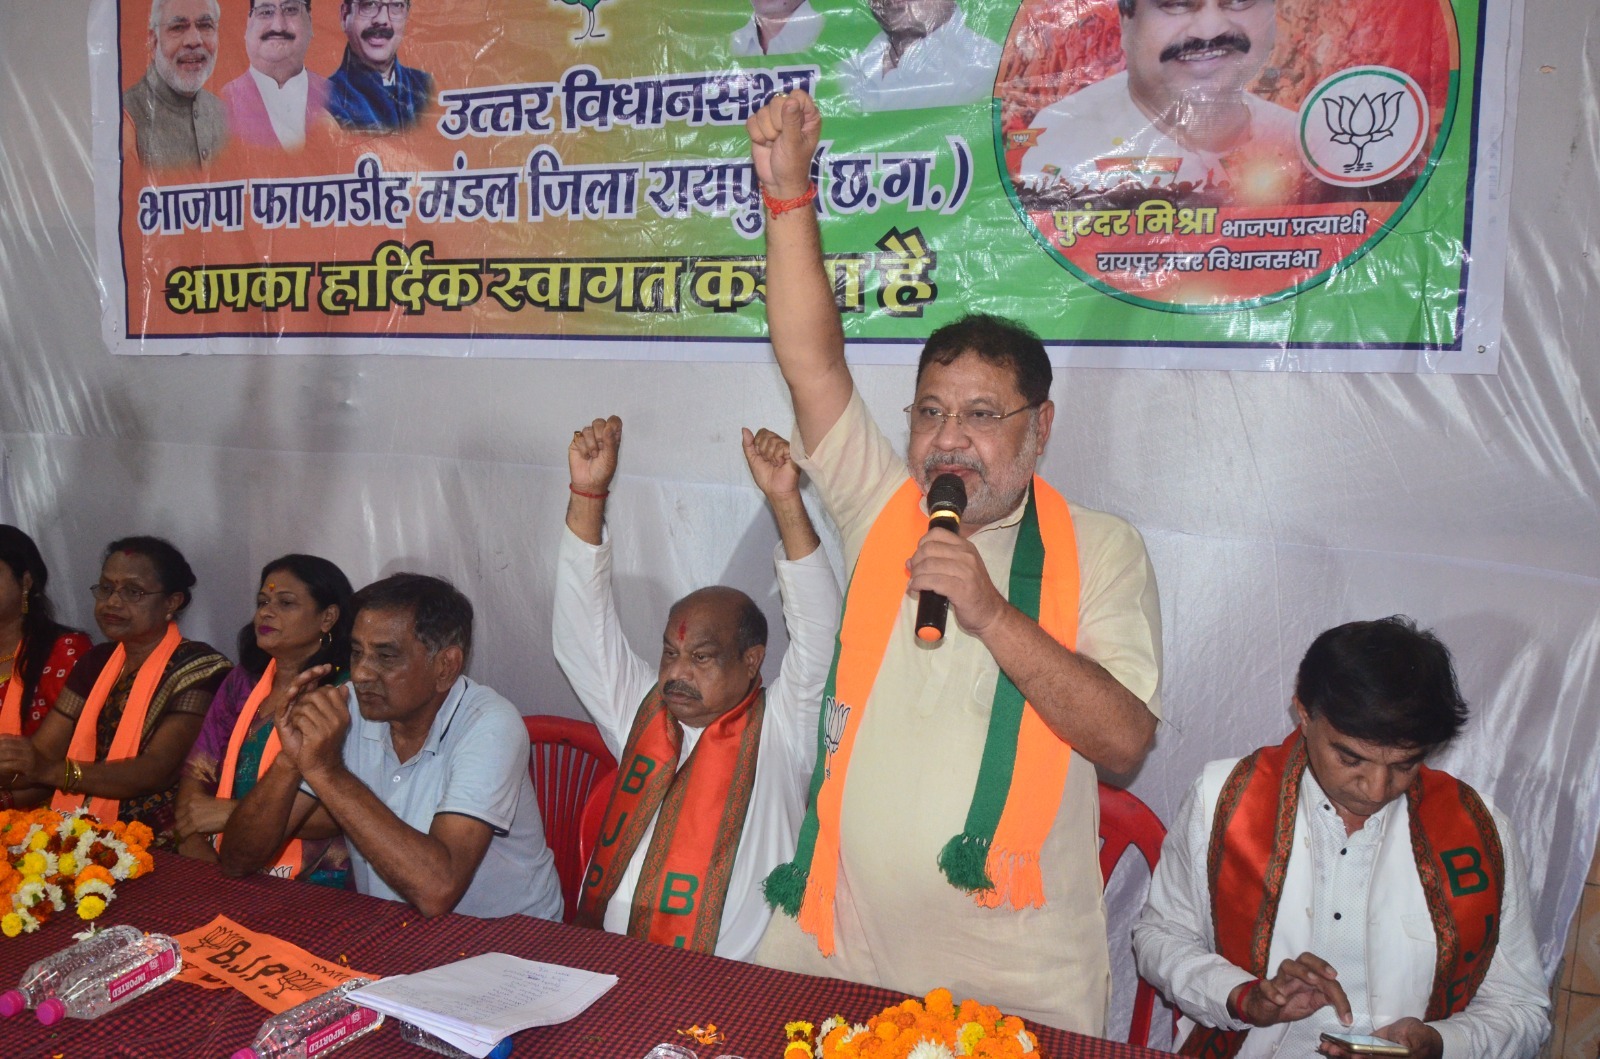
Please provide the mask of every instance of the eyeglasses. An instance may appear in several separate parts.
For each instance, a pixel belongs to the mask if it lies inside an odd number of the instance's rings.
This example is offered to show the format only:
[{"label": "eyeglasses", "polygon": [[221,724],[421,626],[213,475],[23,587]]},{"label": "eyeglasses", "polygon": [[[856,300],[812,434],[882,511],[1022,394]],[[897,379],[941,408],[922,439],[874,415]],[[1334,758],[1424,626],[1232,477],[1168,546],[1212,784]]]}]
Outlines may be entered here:
[{"label": "eyeglasses", "polygon": [[306,13],[307,7],[304,3],[296,2],[292,2],[259,4],[251,9],[250,16],[253,20],[265,23],[270,22],[280,13],[287,19],[291,20],[298,19]]},{"label": "eyeglasses", "polygon": [[161,594],[156,590],[146,590],[135,586],[127,585],[115,586],[104,583],[97,583],[88,587],[96,601],[106,602],[116,596],[128,604],[135,606],[148,597]]},{"label": "eyeglasses", "polygon": [[910,431],[914,434],[926,434],[938,432],[947,421],[971,435],[986,435],[996,432],[1002,422],[1018,414],[1040,407],[1043,402],[1033,402],[1010,412],[1002,413],[981,409],[962,412],[945,412],[931,406],[912,404],[903,410],[907,416]]},{"label": "eyeglasses", "polygon": [[372,18],[382,9],[386,11],[388,18],[392,21],[399,21],[405,19],[409,12],[410,0],[355,0],[351,5],[356,13],[365,18]]},{"label": "eyeglasses", "polygon": [[179,18],[163,24],[163,32],[178,37],[186,36],[191,29],[198,30],[203,36],[217,33],[218,25],[216,20],[208,15],[192,21],[185,18]]}]

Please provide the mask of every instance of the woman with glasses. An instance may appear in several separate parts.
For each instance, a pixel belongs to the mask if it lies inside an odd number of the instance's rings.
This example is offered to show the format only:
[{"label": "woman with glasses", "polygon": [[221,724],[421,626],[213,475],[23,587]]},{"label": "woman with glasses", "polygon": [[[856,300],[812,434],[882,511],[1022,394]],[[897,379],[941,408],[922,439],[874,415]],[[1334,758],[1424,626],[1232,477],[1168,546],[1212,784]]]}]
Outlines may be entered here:
[{"label": "woman with glasses", "polygon": [[[186,762],[178,790],[177,820],[178,852],[214,862],[234,808],[271,764],[280,746],[274,725],[295,679],[304,669],[331,664],[331,683],[344,679],[349,667],[352,587],[338,565],[317,556],[290,554],[268,563],[261,572],[254,617],[238,634],[239,665],[224,679]],[[272,874],[343,888],[348,870],[348,852],[342,837],[317,837],[303,834],[287,843],[267,870]]]},{"label": "woman with glasses", "polygon": [[[89,636],[55,622],[53,606],[46,592],[49,574],[36,544],[25,532],[12,525],[0,525],[0,736],[30,737],[57,700],[74,665],[91,647]],[[47,788],[12,789],[13,773],[0,773],[0,809],[40,803],[49,794]]]},{"label": "woman with glasses", "polygon": [[30,739],[0,738],[0,775],[15,774],[27,784],[54,788],[53,807],[63,812],[82,808],[101,821],[141,822],[153,831],[153,848],[173,849],[177,774],[202,725],[206,710],[232,663],[208,645],[182,638],[176,619],[189,603],[196,578],[182,554],[164,539],[137,535],[112,542],[106,550],[98,582],[90,587],[95,599],[95,619],[108,642],[96,646],[78,661],[54,707]]}]

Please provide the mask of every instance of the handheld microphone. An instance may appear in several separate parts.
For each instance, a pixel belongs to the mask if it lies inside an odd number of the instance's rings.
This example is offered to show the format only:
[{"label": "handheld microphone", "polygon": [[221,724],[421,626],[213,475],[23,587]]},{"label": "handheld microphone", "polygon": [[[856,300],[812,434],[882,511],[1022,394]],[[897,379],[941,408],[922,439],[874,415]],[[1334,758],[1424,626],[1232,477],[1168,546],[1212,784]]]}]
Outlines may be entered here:
[{"label": "handheld microphone", "polygon": [[[946,473],[935,478],[927,495],[930,529],[940,528],[959,534],[961,518],[967,503],[966,491],[962,480],[958,475]],[[941,641],[945,633],[948,610],[948,598],[936,592],[924,589],[919,595],[915,631],[919,639],[931,645]]]}]

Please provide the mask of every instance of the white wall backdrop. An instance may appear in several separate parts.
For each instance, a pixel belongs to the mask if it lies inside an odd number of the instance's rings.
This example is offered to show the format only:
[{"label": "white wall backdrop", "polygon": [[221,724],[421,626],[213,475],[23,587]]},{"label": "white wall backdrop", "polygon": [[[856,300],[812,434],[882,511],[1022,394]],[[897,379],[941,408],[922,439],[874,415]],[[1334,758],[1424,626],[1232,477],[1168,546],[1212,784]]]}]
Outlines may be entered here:
[{"label": "white wall backdrop", "polygon": [[[1076,501],[1124,515],[1144,531],[1160,580],[1166,644],[1166,726],[1133,789],[1165,819],[1205,760],[1238,754],[1287,732],[1289,691],[1300,654],[1317,631],[1343,621],[1403,612],[1436,629],[1454,651],[1474,721],[1441,763],[1490,793],[1523,829],[1547,970],[1554,970],[1600,825],[1600,352],[1600,100],[1596,5],[1528,0],[1520,78],[1504,351],[1498,376],[1360,375],[1071,370],[1057,376],[1058,427],[1043,472]],[[745,476],[738,426],[790,427],[787,397],[774,366],[341,357],[113,358],[101,347],[94,276],[85,0],[8,0],[0,6],[0,478],[0,513],[35,534],[52,569],[52,590],[67,619],[85,626],[100,547],[125,532],[166,534],[186,552],[201,578],[186,631],[231,651],[233,633],[248,617],[260,564],[285,551],[313,551],[339,562],[358,585],[397,568],[443,573],[467,590],[481,615],[473,673],[533,712],[579,712],[548,648],[551,567],[566,498],[564,450],[575,425],[614,411],[628,424],[612,519],[627,630],[649,654],[668,602],[694,586],[722,580],[747,587],[777,614],[768,556],[776,534]],[[910,368],[862,368],[857,379],[882,420],[896,422],[912,388]]]}]

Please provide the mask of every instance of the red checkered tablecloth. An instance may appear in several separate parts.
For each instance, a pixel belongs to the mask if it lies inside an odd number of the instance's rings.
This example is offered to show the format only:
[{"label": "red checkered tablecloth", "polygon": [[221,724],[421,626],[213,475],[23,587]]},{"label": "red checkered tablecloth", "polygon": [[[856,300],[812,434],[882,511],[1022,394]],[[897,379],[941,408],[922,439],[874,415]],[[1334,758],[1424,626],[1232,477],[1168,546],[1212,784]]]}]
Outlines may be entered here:
[{"label": "red checkered tablecloth", "polygon": [[[620,983],[579,1018],[559,1026],[530,1029],[516,1035],[514,1057],[531,1059],[641,1059],[656,1042],[688,1043],[674,1031],[712,1021],[728,1035],[725,1045],[700,1049],[703,1059],[727,1052],[750,1059],[779,1059],[784,1022],[800,1018],[815,1021],[834,1013],[862,1021],[903,997],[890,991],[835,980],[793,974],[640,942],[629,938],[521,917],[486,921],[453,914],[428,921],[403,904],[263,876],[229,880],[209,864],[158,853],[155,874],[123,885],[104,917],[104,924],[129,923],[147,931],[175,934],[195,929],[223,913],[252,929],[284,938],[312,953],[376,974],[407,973],[490,951],[617,975]],[[41,1027],[29,1013],[0,1023],[0,1056],[4,1059],[223,1059],[250,1042],[267,1012],[232,988],[210,991],[173,981],[98,1020]],[[31,962],[68,943],[76,925],[69,911],[32,935],[0,940],[0,989],[11,987]],[[1161,1053],[1034,1026],[1044,1054],[1055,1059],[1136,1059]],[[340,1059],[425,1059],[430,1054],[406,1044],[389,1025],[339,1052]]]}]

